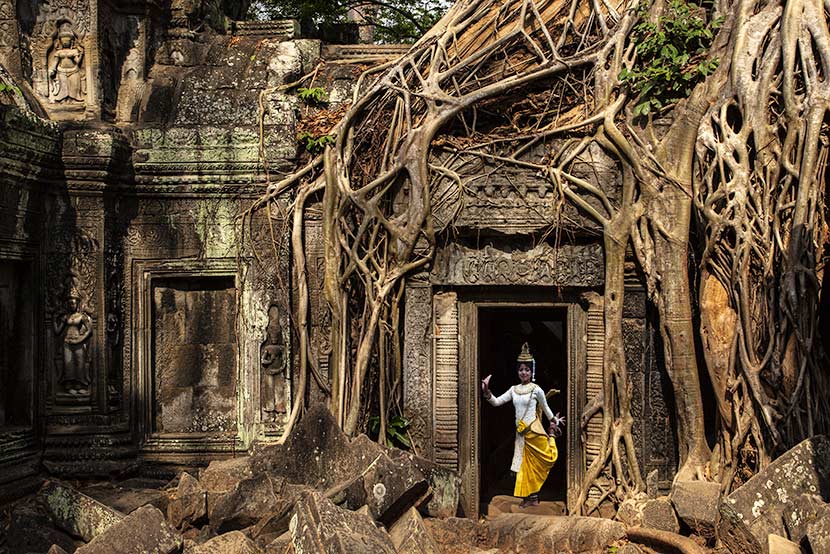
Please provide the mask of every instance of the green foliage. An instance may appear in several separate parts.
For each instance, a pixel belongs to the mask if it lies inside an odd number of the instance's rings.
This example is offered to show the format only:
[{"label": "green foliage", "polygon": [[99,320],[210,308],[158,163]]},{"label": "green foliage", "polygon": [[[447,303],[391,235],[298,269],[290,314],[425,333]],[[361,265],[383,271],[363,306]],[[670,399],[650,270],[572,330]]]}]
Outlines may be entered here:
[{"label": "green foliage", "polygon": [[320,152],[324,149],[326,145],[334,144],[335,140],[334,135],[326,134],[319,136],[315,136],[308,132],[303,132],[298,136],[298,140],[304,149],[310,153],[315,154]]},{"label": "green foliage", "polygon": [[1,82],[0,83],[0,93],[6,93],[6,92],[14,94],[21,94],[20,90],[17,86],[11,85]]},{"label": "green foliage", "polygon": [[[386,430],[386,445],[389,447],[394,447],[406,450],[411,449],[411,442],[405,433],[411,424],[404,416],[397,415],[387,421]],[[377,439],[380,431],[380,420],[379,416],[374,416],[369,420],[370,434],[373,438]]]},{"label": "green foliage", "polygon": [[300,99],[309,104],[320,105],[325,105],[328,101],[328,97],[325,89],[318,87],[304,88],[306,87],[300,87],[297,92]]},{"label": "green foliage", "polygon": [[271,19],[292,18],[300,21],[304,29],[310,28],[323,29],[349,22],[349,10],[358,9],[367,23],[373,25],[375,43],[403,43],[414,42],[427,30],[434,25],[452,3],[448,0],[386,0],[376,3],[364,0],[254,0],[248,14],[251,19]]},{"label": "green foliage", "polygon": [[633,110],[634,116],[645,116],[688,96],[697,83],[715,71],[719,63],[717,58],[707,59],[707,54],[716,33],[723,21],[722,17],[708,19],[705,8],[683,0],[669,0],[665,9],[656,22],[649,19],[649,5],[643,4],[640,8],[640,21],[633,31],[632,40],[636,45],[637,63],[634,68],[623,68],[618,78],[638,93],[638,103]]}]

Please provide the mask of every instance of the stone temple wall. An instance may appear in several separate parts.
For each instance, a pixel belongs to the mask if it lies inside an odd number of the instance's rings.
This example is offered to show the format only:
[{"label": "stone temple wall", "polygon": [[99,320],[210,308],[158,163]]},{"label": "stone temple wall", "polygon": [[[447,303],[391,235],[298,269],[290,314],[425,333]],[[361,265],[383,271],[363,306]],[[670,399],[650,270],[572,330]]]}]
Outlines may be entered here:
[{"label": "stone temple wall", "polygon": [[[296,339],[290,313],[295,304],[285,212],[289,198],[268,212],[246,212],[259,195],[304,156],[296,135],[302,119],[315,113],[285,86],[313,73],[307,84],[326,88],[333,111],[350,101],[356,77],[370,64],[395,57],[403,50],[397,46],[331,45],[299,37],[295,21],[232,23],[225,34],[210,31],[185,2],[57,0],[47,3],[0,0],[0,81],[17,88],[0,94],[0,497],[27,486],[42,467],[54,474],[109,476],[142,467],[148,473],[168,474],[172,469],[238,453],[281,434],[293,397]],[[548,186],[521,172],[479,181],[465,199],[450,242],[440,249],[433,271],[411,278],[407,292],[405,407],[421,452],[458,467],[464,429],[445,425],[449,413],[459,419],[469,377],[459,384],[448,412],[436,399],[443,386],[436,373],[435,298],[453,290],[475,300],[480,293],[536,286],[536,292],[565,287],[568,298],[601,291],[601,281],[585,279],[602,271],[595,227],[577,212],[567,213],[560,228],[571,242],[563,248],[534,239],[546,230],[544,214],[553,200]],[[305,222],[312,318],[312,356],[326,378],[329,346],[325,303],[322,297],[322,235],[319,210],[311,209]],[[642,293],[630,308],[631,366],[641,372],[640,399],[660,389],[660,369],[642,345],[651,343]],[[618,185],[614,168],[598,152],[584,175],[612,193]],[[498,260],[544,258],[554,251],[566,253],[532,275]],[[673,464],[671,448],[665,449],[661,472]],[[667,413],[644,400],[643,413]],[[575,358],[575,371],[587,372],[586,360]],[[323,391],[312,385],[309,397],[323,399]],[[436,443],[449,430],[456,442]],[[438,221],[456,208],[446,203]]]}]

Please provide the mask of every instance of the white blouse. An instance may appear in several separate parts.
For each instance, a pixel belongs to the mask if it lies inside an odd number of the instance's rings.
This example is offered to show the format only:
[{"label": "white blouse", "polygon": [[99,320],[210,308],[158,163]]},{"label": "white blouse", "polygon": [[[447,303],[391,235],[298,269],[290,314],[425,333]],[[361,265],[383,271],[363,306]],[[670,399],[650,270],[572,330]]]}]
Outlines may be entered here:
[{"label": "white blouse", "polygon": [[[491,394],[486,400],[493,406],[500,406],[511,400],[515,409],[516,425],[522,418],[529,426],[536,418],[536,408],[539,404],[550,422],[553,417],[553,413],[547,403],[542,388],[533,383],[532,388],[521,385],[514,385],[503,394],[497,397]],[[516,432],[514,442],[514,451],[510,470],[517,473],[520,469],[523,456],[524,436]]]},{"label": "white blouse", "polygon": [[533,387],[522,393],[524,385],[517,385],[513,386],[500,396],[496,397],[492,394],[487,400],[492,406],[500,406],[511,400],[515,409],[516,425],[520,420],[524,420],[528,425],[536,419],[536,409],[537,405],[541,406],[549,421],[553,419],[553,413],[546,401],[545,395],[542,390],[538,385],[533,384]]}]

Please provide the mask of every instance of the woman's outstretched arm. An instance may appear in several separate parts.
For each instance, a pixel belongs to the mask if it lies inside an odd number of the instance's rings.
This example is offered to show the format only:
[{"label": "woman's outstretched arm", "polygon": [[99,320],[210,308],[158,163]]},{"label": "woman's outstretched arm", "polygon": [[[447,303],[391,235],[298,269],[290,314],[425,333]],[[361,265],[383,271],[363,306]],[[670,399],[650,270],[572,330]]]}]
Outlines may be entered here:
[{"label": "woman's outstretched arm", "polygon": [[489,375],[481,381],[481,386],[485,398],[492,406],[499,406],[504,404],[509,401],[512,401],[512,387],[510,388],[504,393],[498,397],[495,397],[491,392],[489,388],[489,382],[492,375]]}]

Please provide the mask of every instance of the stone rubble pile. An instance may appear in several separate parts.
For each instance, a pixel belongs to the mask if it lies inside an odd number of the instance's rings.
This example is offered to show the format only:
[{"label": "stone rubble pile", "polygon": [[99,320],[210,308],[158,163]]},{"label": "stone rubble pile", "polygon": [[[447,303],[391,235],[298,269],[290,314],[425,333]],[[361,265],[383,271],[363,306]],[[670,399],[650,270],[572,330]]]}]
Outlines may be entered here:
[{"label": "stone rubble pile", "polygon": [[[703,544],[716,545],[717,554],[830,553],[830,507],[827,503],[830,472],[830,441],[820,436],[798,445],[723,500],[716,483],[676,483],[670,497],[647,497],[626,501],[619,511],[618,521],[598,518],[515,513],[508,498],[495,499],[489,519],[477,521],[456,517],[460,495],[460,478],[453,472],[411,454],[379,445],[363,435],[349,440],[323,406],[311,409],[284,445],[264,447],[250,456],[214,462],[196,474],[184,472],[164,487],[153,488],[153,482],[136,479],[122,490],[101,486],[84,487],[85,494],[65,483],[50,481],[43,486],[33,502],[19,503],[11,513],[5,545],[0,541],[0,553],[99,554],[303,554],[320,553],[441,554],[522,552],[605,553],[610,551],[634,554],[669,551],[690,554],[712,552]],[[678,534],[694,534],[696,541]]]}]

